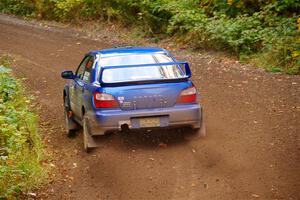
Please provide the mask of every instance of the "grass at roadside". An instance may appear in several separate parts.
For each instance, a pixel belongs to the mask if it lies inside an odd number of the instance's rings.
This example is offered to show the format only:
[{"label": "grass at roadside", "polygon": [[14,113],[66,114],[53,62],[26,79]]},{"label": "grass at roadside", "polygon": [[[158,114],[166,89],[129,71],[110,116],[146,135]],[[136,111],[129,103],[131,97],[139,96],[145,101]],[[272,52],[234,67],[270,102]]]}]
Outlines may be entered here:
[{"label": "grass at roadside", "polygon": [[33,190],[46,181],[47,174],[47,170],[43,164],[45,160],[45,153],[41,138],[39,134],[38,125],[38,117],[31,105],[33,97],[27,95],[20,81],[13,77],[9,68],[9,60],[7,56],[0,57],[0,199],[13,199],[17,198],[21,195]]}]

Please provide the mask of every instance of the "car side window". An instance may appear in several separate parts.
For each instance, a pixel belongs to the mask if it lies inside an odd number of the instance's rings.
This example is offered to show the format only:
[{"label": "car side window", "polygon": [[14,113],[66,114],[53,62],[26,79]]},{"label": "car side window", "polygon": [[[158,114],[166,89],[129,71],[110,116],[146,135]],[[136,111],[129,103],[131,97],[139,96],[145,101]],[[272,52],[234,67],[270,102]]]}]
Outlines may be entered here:
[{"label": "car side window", "polygon": [[83,78],[85,67],[90,58],[90,56],[86,56],[81,63],[77,69],[76,73],[76,77],[81,80],[83,79]]},{"label": "car side window", "polygon": [[86,62],[85,69],[83,77],[83,81],[88,82],[90,82],[91,71],[94,63],[94,61],[93,57],[90,56],[88,61]]}]

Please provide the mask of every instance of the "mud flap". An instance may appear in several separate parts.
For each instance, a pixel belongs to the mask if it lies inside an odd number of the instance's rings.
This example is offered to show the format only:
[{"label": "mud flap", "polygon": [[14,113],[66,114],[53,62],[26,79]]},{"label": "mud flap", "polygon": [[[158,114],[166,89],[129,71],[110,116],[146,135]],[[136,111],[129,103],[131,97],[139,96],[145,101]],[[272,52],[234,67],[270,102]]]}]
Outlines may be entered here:
[{"label": "mud flap", "polygon": [[100,146],[101,142],[99,139],[100,138],[95,138],[95,136],[93,137],[91,133],[91,129],[89,124],[89,120],[88,117],[84,117],[83,124],[83,136],[84,150],[88,152],[91,148],[95,148]]},{"label": "mud flap", "polygon": [[204,116],[202,108],[201,109],[201,119],[199,123],[200,124],[196,124],[198,125],[191,128],[193,129],[189,132],[185,134],[185,139],[190,140],[194,140],[198,138],[202,138],[206,136],[206,126],[204,120]]},{"label": "mud flap", "polygon": [[202,121],[200,129],[198,131],[200,132],[198,133],[200,137],[205,137],[206,135],[206,126],[204,122],[205,121]]},{"label": "mud flap", "polygon": [[198,135],[201,137],[205,137],[206,135],[206,126],[204,120],[204,115],[202,107],[201,109],[201,126],[199,130],[198,131]]}]

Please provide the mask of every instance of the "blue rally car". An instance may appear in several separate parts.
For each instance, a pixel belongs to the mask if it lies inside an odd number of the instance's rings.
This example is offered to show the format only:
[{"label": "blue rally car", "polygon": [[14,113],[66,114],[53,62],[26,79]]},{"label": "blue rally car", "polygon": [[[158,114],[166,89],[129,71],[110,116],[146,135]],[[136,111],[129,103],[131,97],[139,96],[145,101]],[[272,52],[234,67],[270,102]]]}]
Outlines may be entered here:
[{"label": "blue rally car", "polygon": [[205,136],[205,127],[203,121],[203,117],[202,108],[199,104],[199,95],[195,87],[190,79],[191,75],[191,71],[187,62],[178,62],[166,49],[151,47],[122,47],[89,52],[91,53],[86,54],[75,73],[71,71],[63,71],[61,75],[63,79],[70,79],[69,83],[65,85],[63,93],[64,100],[66,127],[67,134],[72,134],[77,129],[79,125],[83,127],[83,140],[85,151],[97,146],[96,136],[119,130],[143,129],[147,130],[157,128],[175,128],[190,127],[194,135]]}]

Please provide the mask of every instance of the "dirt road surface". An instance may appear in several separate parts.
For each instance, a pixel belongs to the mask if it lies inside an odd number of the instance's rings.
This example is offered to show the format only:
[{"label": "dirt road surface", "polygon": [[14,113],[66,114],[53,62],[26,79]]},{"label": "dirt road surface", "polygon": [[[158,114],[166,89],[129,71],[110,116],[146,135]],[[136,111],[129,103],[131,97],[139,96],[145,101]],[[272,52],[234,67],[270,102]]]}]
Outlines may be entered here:
[{"label": "dirt road surface", "polygon": [[[109,200],[198,200],[221,199],[225,200],[242,199],[300,199],[300,143],[299,139],[300,127],[300,77],[267,73],[262,70],[243,65],[229,59],[220,59],[207,53],[188,53],[184,51],[174,52],[178,57],[190,61],[194,73],[193,80],[201,92],[205,113],[208,135],[205,139],[186,141],[183,133],[176,131],[161,132],[150,134],[115,134],[104,138],[102,146],[90,154],[84,153],[81,132],[74,138],[67,138],[64,131],[62,92],[65,81],[60,78],[60,72],[65,69],[75,69],[85,53],[91,50],[106,48],[115,45],[109,42],[109,37],[102,38],[99,31],[99,40],[94,40],[81,33],[69,29],[40,26],[39,23],[30,23],[11,17],[0,15],[0,54],[8,53],[14,58],[13,67],[15,74],[21,78],[26,78],[25,82],[30,91],[37,96],[37,100],[42,109],[40,113],[45,140],[53,156],[53,179],[50,184],[36,194],[38,199],[71,199],[88,200],[92,199]],[[160,143],[167,144],[160,147]]]}]

